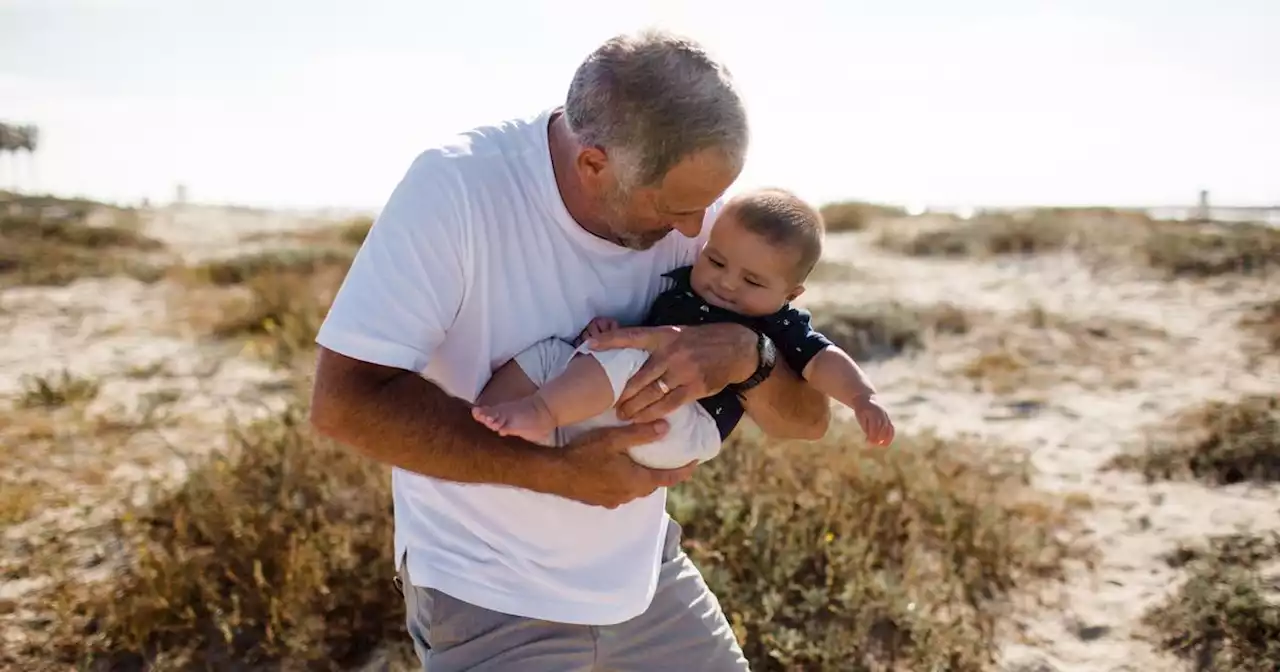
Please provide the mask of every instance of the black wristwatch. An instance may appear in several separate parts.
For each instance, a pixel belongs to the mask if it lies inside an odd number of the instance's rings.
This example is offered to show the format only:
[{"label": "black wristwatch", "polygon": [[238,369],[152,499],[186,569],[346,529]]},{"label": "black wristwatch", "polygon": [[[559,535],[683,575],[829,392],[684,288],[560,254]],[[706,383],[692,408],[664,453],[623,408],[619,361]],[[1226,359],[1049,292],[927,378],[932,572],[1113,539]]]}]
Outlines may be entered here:
[{"label": "black wristwatch", "polygon": [[775,344],[768,336],[761,332],[757,332],[757,343],[758,365],[754,374],[742,382],[730,385],[730,389],[739,396],[763,382],[771,373],[775,365],[777,353]]}]

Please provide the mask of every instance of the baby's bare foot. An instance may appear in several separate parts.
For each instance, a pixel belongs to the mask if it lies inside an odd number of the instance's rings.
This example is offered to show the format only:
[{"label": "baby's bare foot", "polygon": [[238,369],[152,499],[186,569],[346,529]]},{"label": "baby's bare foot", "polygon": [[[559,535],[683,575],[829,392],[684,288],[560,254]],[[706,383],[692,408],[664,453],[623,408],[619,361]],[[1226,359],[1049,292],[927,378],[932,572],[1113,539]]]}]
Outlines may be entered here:
[{"label": "baby's bare foot", "polygon": [[491,407],[486,407],[476,406],[472,408],[473,418],[490,429],[496,432],[500,431],[502,427],[499,417],[492,412]]},{"label": "baby's bare foot", "polygon": [[504,436],[515,436],[536,442],[545,439],[556,429],[556,421],[541,398],[535,394],[520,400],[487,406],[472,408],[473,417],[490,429]]}]

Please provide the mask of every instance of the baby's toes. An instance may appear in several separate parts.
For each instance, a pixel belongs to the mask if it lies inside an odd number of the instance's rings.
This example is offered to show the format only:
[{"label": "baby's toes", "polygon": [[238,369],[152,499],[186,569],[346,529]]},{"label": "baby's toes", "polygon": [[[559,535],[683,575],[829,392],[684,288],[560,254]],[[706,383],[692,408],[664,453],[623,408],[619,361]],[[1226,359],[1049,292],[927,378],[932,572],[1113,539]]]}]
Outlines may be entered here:
[{"label": "baby's toes", "polygon": [[489,408],[478,408],[473,410],[474,417],[480,422],[489,428],[495,430],[499,429],[500,424],[500,417]]}]

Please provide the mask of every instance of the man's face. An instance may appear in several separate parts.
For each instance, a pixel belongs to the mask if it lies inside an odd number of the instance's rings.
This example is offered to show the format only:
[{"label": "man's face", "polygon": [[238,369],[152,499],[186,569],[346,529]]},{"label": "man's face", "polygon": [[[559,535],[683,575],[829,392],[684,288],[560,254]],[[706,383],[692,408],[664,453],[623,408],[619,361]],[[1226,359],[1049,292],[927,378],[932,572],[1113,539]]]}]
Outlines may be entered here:
[{"label": "man's face", "polygon": [[617,243],[633,250],[647,250],[674,230],[692,239],[699,234],[706,211],[728,188],[738,176],[739,170],[716,151],[706,150],[687,157],[671,169],[659,184],[634,188],[628,193],[619,188],[616,181],[602,193],[603,216]]}]

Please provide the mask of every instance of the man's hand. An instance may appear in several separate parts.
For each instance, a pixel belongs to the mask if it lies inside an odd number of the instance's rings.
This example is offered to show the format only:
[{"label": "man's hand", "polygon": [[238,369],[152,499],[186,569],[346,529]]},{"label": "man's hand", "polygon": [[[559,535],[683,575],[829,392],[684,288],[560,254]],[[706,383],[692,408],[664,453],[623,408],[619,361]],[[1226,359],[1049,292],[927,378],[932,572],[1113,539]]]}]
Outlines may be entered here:
[{"label": "man's hand", "polygon": [[651,469],[634,461],[627,452],[631,447],[649,443],[662,437],[668,429],[667,422],[660,421],[594,429],[582,434],[556,454],[561,473],[556,494],[588,504],[612,509],[648,495],[661,487],[670,487],[690,477],[697,464],[696,460],[680,468],[668,470]]},{"label": "man's hand", "polygon": [[616,413],[620,419],[643,423],[662,418],[684,404],[718,393],[728,385],[747,379],[755,372],[758,362],[757,335],[745,326],[729,323],[707,325],[622,328],[604,333],[587,341],[593,350],[636,348],[648,351],[650,355],[647,361],[627,383],[616,404]]},{"label": "man's hand", "polygon": [[877,397],[873,395],[853,406],[856,417],[870,444],[878,446],[888,446],[892,441],[895,434],[895,429],[888,413]]}]

